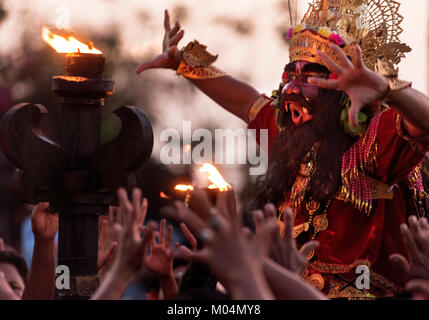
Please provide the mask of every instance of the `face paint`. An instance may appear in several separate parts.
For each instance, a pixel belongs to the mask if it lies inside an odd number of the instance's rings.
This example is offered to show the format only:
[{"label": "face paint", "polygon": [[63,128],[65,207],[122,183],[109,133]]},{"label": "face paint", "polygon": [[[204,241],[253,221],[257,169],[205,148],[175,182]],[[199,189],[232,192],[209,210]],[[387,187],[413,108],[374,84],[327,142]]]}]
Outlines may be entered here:
[{"label": "face paint", "polygon": [[291,113],[292,120],[296,125],[300,125],[312,119],[312,115],[310,114],[311,106],[317,99],[319,94],[319,87],[308,84],[308,77],[321,77],[325,78],[329,77],[329,72],[319,65],[313,64],[303,61],[298,61],[287,66],[283,76],[285,84],[282,90],[282,96],[286,96],[285,103],[285,107],[286,111]]}]

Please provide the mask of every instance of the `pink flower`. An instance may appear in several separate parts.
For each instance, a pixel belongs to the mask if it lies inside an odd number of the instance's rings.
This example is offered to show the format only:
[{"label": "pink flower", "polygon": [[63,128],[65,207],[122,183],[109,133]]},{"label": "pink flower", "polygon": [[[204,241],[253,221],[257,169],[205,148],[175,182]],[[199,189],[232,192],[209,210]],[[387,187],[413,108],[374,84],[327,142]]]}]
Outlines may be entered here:
[{"label": "pink flower", "polygon": [[334,43],[340,46],[344,45],[345,44],[344,41],[340,35],[335,33],[333,33],[329,36],[329,40]]},{"label": "pink flower", "polygon": [[290,40],[292,38],[293,34],[293,28],[290,28],[288,31],[287,35],[286,33],[286,40]]}]

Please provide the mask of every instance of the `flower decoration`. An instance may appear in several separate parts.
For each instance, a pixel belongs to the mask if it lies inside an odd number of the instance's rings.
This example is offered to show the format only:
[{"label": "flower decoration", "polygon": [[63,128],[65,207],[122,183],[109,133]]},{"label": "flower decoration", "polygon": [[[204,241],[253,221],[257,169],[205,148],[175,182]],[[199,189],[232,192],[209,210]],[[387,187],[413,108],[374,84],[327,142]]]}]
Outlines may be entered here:
[{"label": "flower decoration", "polygon": [[345,44],[344,41],[340,35],[336,33],[332,33],[329,37],[328,39],[332,42],[340,46],[343,46]]},{"label": "flower decoration", "polygon": [[288,31],[287,35],[286,33],[286,40],[290,40],[292,38],[293,34],[293,28],[290,28]]}]

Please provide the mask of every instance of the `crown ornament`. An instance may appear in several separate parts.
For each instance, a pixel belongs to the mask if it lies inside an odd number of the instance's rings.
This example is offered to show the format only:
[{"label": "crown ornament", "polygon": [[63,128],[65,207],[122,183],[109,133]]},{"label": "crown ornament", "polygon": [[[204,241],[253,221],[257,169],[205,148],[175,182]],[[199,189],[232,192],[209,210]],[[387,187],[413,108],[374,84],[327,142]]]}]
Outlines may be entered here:
[{"label": "crown ornament", "polygon": [[397,1],[391,0],[313,0],[302,20],[300,25],[290,29],[286,37],[290,42],[290,62],[301,60],[324,65],[323,61],[317,56],[317,51],[322,51],[335,61],[339,59],[335,52],[330,48],[329,44],[334,43],[340,46],[348,57],[354,57],[355,45],[358,44],[361,48],[364,62],[367,67],[374,70],[379,60],[392,67],[400,62],[407,52],[411,51],[410,47],[400,41],[399,36],[403,30],[400,26],[404,18],[398,12],[400,5]]}]

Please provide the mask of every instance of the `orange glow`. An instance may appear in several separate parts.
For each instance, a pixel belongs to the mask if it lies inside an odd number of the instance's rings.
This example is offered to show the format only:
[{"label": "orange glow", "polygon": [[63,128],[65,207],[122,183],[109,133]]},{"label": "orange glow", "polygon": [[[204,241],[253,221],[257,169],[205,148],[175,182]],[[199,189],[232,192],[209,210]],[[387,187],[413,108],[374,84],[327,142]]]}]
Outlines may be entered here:
[{"label": "orange glow", "polygon": [[194,189],[193,186],[189,185],[183,185],[179,184],[174,187],[175,190],[187,192],[185,191],[192,191]]},{"label": "orange glow", "polygon": [[165,193],[161,191],[160,193],[160,197],[164,199],[169,199],[170,197],[165,194]]},{"label": "orange glow", "polygon": [[209,189],[218,189],[221,191],[227,191],[231,189],[233,187],[227,183],[219,172],[216,168],[216,167],[208,163],[204,163],[200,170],[198,171],[206,173],[208,178],[212,183],[213,184],[209,186]]},{"label": "orange glow", "polygon": [[103,53],[97,49],[93,47],[91,43],[88,45],[83,43],[79,41],[74,37],[70,36],[66,38],[56,34],[44,26],[42,29],[42,36],[43,40],[59,53],[80,53],[99,54]]}]

